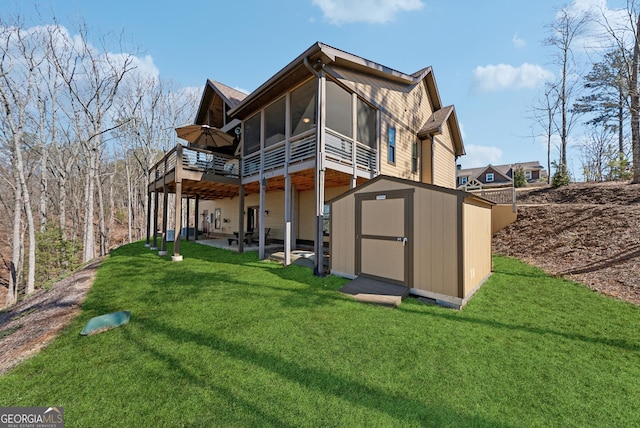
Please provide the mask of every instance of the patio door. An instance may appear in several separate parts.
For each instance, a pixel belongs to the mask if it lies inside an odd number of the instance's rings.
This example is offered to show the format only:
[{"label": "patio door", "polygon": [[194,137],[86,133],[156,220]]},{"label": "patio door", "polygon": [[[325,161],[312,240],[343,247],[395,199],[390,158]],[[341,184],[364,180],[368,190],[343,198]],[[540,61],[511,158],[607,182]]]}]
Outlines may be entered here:
[{"label": "patio door", "polygon": [[356,274],[410,287],[412,278],[413,236],[413,189],[356,194],[356,258]]},{"label": "patio door", "polygon": [[245,231],[250,232],[259,230],[259,207],[257,206],[247,207],[247,223]]}]

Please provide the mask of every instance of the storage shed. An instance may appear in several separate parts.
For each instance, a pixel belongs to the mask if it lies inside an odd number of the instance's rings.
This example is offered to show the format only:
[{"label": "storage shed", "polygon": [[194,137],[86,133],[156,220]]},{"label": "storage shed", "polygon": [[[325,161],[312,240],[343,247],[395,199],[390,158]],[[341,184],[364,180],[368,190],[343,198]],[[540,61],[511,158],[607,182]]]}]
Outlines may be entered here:
[{"label": "storage shed", "polygon": [[331,256],[330,261],[331,273],[349,278],[366,277],[408,287],[411,294],[429,298],[445,306],[462,307],[492,273],[491,244],[492,202],[463,191],[381,175],[345,193],[330,201]]}]

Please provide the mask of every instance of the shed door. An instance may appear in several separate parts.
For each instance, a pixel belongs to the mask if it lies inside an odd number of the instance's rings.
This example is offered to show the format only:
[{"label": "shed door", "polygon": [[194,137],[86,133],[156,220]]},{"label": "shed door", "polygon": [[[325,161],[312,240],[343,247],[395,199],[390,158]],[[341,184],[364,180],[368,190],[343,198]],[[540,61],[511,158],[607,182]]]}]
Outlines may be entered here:
[{"label": "shed door", "polygon": [[413,189],[360,194],[356,194],[356,274],[399,284],[411,287],[411,263],[413,251]]}]

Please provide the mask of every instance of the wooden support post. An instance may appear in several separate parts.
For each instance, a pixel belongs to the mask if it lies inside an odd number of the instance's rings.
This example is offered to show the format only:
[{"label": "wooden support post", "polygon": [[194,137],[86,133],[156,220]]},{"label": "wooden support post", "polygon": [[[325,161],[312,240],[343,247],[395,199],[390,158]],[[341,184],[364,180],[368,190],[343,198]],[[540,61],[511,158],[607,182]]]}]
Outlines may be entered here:
[{"label": "wooden support post", "polygon": [[190,213],[190,199],[187,195],[186,200],[186,238],[185,236],[186,241],[189,241],[189,233]]},{"label": "wooden support post", "polygon": [[150,241],[151,235],[151,230],[152,226],[151,221],[151,207],[152,197],[151,192],[148,191],[147,202],[147,208],[146,235],[146,240],[145,247],[149,248],[151,245]]},{"label": "wooden support post", "polygon": [[200,196],[196,195],[195,200],[195,210],[194,217],[195,215],[194,222],[194,242],[198,240],[199,219],[199,197]]},{"label": "wooden support post", "polygon": [[175,187],[176,185],[175,196],[176,194],[175,213],[175,226],[174,243],[172,261],[181,261],[184,259],[180,254],[181,230],[182,228],[182,182],[176,182]]},{"label": "wooden support post", "polygon": [[265,258],[265,211],[266,205],[265,200],[267,183],[265,178],[262,178],[260,182],[259,208],[259,212],[258,216],[259,220],[259,259],[262,260]]},{"label": "wooden support post", "polygon": [[163,186],[163,203],[162,226],[162,244],[159,253],[160,256],[167,256],[167,246],[166,242],[167,236],[167,228],[168,206],[168,187],[165,182]]},{"label": "wooden support post", "polygon": [[158,250],[157,234],[158,228],[158,208],[159,196],[157,187],[156,185],[154,192],[154,207],[153,211],[154,215],[153,222],[153,245],[149,248],[154,251]]},{"label": "wooden support post", "polygon": [[243,240],[244,232],[244,226],[245,222],[244,211],[245,207],[244,200],[245,195],[244,194],[244,185],[241,184],[239,187],[239,225],[238,229],[239,233],[238,238],[238,250],[241,254],[244,250],[244,238]]}]

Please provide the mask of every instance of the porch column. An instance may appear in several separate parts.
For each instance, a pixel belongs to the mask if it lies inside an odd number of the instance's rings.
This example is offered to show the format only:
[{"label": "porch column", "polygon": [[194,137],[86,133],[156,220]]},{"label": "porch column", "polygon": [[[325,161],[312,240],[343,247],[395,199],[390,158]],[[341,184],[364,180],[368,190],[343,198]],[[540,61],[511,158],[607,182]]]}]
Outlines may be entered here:
[{"label": "porch column", "polygon": [[315,254],[314,267],[314,275],[319,276],[324,276],[323,257],[323,226],[324,204],[325,166],[324,158],[325,144],[325,107],[326,79],[324,70],[320,69],[318,73],[317,102],[316,110],[318,118],[316,128],[316,155],[315,188],[315,229],[314,250]]},{"label": "porch column", "polygon": [[284,175],[285,179],[284,200],[284,229],[283,233],[284,249],[284,266],[287,266],[291,264],[291,177],[289,171],[289,167],[291,156],[291,149],[290,134],[291,122],[290,93],[287,93],[285,100],[285,156]]},{"label": "porch column", "polygon": [[158,250],[157,234],[158,226],[158,204],[159,198],[157,186],[156,185],[154,192],[154,206],[153,211],[154,215],[153,222],[153,244],[150,248],[150,250],[154,251]]},{"label": "porch column", "polygon": [[159,252],[159,256],[167,256],[167,245],[166,241],[167,237],[167,228],[168,206],[168,187],[165,182],[163,185],[163,203],[162,226],[162,243],[161,248]]},{"label": "porch column", "polygon": [[189,241],[189,232],[190,212],[190,199],[187,195],[186,200],[186,241]]},{"label": "porch column", "polygon": [[297,237],[297,225],[298,217],[297,219],[298,209],[297,188],[295,184],[292,183],[291,188],[291,245],[290,243],[292,249],[296,249]]},{"label": "porch column", "polygon": [[182,257],[180,254],[180,244],[182,224],[182,176],[183,154],[182,145],[178,145],[176,148],[176,162],[174,171],[175,183],[175,217],[174,221],[175,225],[174,242],[174,250],[172,258],[172,261],[182,261]]},{"label": "porch column", "polygon": [[265,251],[264,247],[265,239],[265,214],[264,216],[265,205],[266,179],[264,173],[265,151],[265,126],[266,116],[264,108],[260,113],[261,115],[260,148],[261,146],[260,155],[260,182],[259,205],[258,221],[259,225],[259,247],[258,251],[260,260],[265,259]]},{"label": "porch column", "polygon": [[244,220],[245,222],[244,215],[244,208],[245,210],[244,199],[245,196],[244,191],[244,185],[240,184],[239,189],[239,209],[238,242],[238,250],[241,254],[244,250]]},{"label": "porch column", "polygon": [[181,261],[184,259],[180,254],[181,228],[182,230],[182,183],[178,181],[175,185],[176,185],[175,196],[176,194],[175,215],[175,228],[174,241],[172,261]]},{"label": "porch column", "polygon": [[151,247],[150,240],[151,226],[151,205],[152,199],[151,192],[147,191],[148,194],[147,199],[147,208],[146,235],[146,240],[145,247],[147,248]]},{"label": "porch column", "polygon": [[196,195],[195,200],[195,210],[194,217],[195,215],[194,222],[194,242],[198,240],[199,219],[199,197],[200,196]]}]

